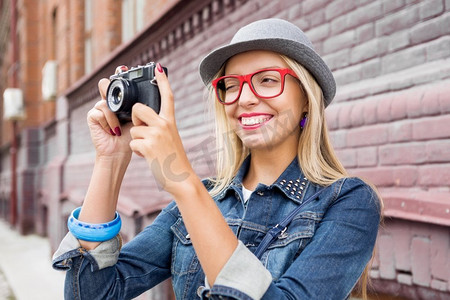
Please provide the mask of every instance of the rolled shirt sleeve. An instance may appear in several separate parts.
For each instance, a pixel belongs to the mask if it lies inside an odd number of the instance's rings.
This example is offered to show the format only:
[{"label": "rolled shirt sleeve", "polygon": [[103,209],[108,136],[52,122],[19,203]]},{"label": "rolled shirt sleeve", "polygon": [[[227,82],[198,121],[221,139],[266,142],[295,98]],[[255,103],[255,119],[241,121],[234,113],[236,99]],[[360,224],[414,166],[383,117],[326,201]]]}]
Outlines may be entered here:
[{"label": "rolled shirt sleeve", "polygon": [[62,241],[59,247],[53,256],[53,268],[59,270],[66,270],[71,268],[71,259],[78,256],[85,256],[91,263],[93,272],[108,267],[112,266],[117,263],[122,243],[120,234],[113,238],[98,245],[95,249],[88,251],[86,249],[82,248],[78,240],[69,231]]},{"label": "rolled shirt sleeve", "polygon": [[260,299],[265,293],[272,281],[272,277],[270,273],[263,265],[259,259],[240,241],[232,255],[218,275],[214,284],[210,291],[211,295],[214,296],[215,294],[219,295],[228,296],[237,299]]}]

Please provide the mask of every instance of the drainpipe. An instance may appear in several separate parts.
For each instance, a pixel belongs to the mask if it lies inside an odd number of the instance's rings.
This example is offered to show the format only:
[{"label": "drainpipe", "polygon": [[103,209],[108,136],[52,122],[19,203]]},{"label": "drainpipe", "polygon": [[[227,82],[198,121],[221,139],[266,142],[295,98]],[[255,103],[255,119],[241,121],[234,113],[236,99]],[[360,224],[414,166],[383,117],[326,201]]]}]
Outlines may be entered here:
[{"label": "drainpipe", "polygon": [[[10,207],[10,221],[12,226],[15,226],[17,221],[17,163],[17,139],[18,129],[17,122],[19,121],[12,119],[12,141],[10,150],[11,164],[11,193],[10,200],[11,198]],[[18,78],[17,74],[19,62],[18,55],[17,27],[17,0],[11,0],[11,18],[10,31],[12,46],[12,79],[11,83],[13,88],[18,88]]]}]

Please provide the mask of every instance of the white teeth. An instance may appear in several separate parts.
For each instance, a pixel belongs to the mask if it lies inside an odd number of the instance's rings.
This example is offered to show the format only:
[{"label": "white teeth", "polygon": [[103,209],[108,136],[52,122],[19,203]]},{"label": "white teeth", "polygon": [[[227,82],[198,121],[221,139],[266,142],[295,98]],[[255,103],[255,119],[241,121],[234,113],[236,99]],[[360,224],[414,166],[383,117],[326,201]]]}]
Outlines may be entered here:
[{"label": "white teeth", "polygon": [[247,126],[259,124],[263,123],[270,119],[271,118],[266,116],[264,117],[251,117],[247,118],[243,117],[241,118],[241,122],[242,124]]}]

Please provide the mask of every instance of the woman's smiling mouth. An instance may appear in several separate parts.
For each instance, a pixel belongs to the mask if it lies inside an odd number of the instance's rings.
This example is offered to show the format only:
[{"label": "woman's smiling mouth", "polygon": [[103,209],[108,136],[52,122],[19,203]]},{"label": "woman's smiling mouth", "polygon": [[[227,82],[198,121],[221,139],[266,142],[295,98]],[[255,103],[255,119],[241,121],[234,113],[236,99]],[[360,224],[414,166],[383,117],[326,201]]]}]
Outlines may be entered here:
[{"label": "woman's smiling mouth", "polygon": [[271,119],[272,119],[273,115],[263,114],[243,114],[239,116],[239,121],[243,128],[246,129],[253,129],[258,127],[266,123]]}]

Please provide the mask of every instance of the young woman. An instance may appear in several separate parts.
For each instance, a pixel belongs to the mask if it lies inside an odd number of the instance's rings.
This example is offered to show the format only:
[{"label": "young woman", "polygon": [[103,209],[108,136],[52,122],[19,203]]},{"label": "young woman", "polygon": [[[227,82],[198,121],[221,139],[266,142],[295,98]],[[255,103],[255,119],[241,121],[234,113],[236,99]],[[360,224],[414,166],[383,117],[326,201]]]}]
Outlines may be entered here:
[{"label": "young woman", "polygon": [[[199,66],[202,79],[210,89],[210,101],[215,104],[217,141],[217,173],[215,177],[201,181],[194,172],[188,160],[175,124],[173,96],[162,67],[158,63],[156,76],[162,100],[160,115],[141,103],[133,106],[132,123],[121,126],[116,116],[108,109],[104,100],[100,100],[88,114],[88,123],[97,154],[92,179],[81,210],[77,209],[69,220],[69,232],[54,255],[54,268],[68,269],[65,290],[67,299],[131,299],[171,276],[177,299],[271,299],[344,299],[348,297],[371,258],[380,218],[380,202],[374,190],[358,178],[350,178],[334,154],[326,128],[324,110],[335,95],[335,82],[330,71],[301,30],[289,22],[278,19],[268,19],[255,22],[240,29],[229,44],[210,53]],[[120,217],[115,211],[121,182],[133,152],[144,157],[159,182],[175,200],[165,208],[151,225],[122,247],[117,225]],[[279,229],[279,234],[268,244],[264,237],[271,228]],[[103,99],[108,81],[100,80],[99,87]],[[162,162],[169,162],[170,172],[161,171]],[[294,218],[285,224],[281,223],[290,213]],[[84,235],[76,226],[88,228]]]}]

